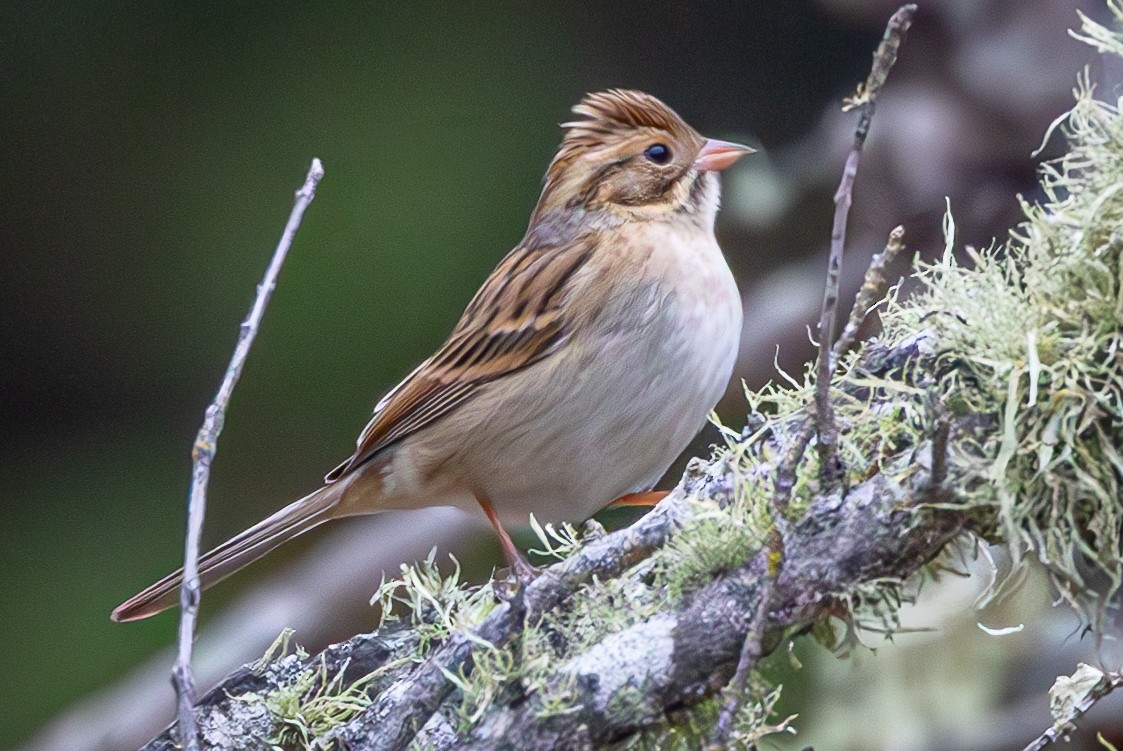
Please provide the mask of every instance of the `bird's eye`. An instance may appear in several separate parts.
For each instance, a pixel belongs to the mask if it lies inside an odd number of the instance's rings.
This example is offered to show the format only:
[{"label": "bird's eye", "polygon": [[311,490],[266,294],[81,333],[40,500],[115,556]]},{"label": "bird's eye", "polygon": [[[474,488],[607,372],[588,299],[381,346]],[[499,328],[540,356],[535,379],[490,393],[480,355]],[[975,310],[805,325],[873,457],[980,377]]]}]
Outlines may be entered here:
[{"label": "bird's eye", "polygon": [[657,164],[665,164],[671,159],[671,153],[668,147],[661,143],[657,143],[648,147],[644,152],[644,156],[649,160]]}]

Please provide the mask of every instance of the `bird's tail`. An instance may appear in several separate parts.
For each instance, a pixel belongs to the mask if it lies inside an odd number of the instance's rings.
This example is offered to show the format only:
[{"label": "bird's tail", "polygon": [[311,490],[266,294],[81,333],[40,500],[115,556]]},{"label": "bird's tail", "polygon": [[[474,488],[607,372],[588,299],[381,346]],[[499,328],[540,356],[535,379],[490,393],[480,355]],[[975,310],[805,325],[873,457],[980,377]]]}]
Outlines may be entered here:
[{"label": "bird's tail", "polygon": [[[285,542],[334,517],[341,489],[339,485],[330,485],[294,502],[202,556],[198,565],[201,588],[206,589],[268,553]],[[119,622],[139,620],[156,614],[178,603],[183,573],[181,569],[155,583],[117,607],[111,614],[111,620]]]}]

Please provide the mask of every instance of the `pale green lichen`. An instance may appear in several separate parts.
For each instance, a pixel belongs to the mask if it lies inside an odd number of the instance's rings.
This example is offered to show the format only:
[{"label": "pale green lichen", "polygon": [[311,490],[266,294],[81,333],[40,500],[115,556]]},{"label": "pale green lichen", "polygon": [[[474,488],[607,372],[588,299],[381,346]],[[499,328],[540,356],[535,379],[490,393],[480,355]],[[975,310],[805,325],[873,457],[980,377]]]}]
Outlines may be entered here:
[{"label": "pale green lichen", "polygon": [[308,751],[314,748],[316,739],[326,732],[350,720],[370,705],[369,687],[389,672],[400,669],[413,660],[413,655],[386,661],[376,669],[348,682],[344,679],[350,663],[349,659],[329,669],[325,654],[309,665],[301,667],[308,659],[308,654],[292,640],[293,629],[285,629],[259,660],[250,666],[256,674],[271,672],[279,685],[272,691],[262,694],[251,692],[230,697],[235,702],[264,707],[272,724],[269,741],[273,749],[279,751],[293,749]]},{"label": "pale green lichen", "polygon": [[[706,748],[722,706],[720,697],[713,697],[675,714],[665,726],[656,726],[639,731],[619,747],[619,751],[695,751]],[[747,702],[736,718],[730,734],[723,748],[729,751],[749,751],[758,748],[758,743],[770,735],[795,732],[792,723],[796,718],[796,714],[776,720],[776,707],[782,690],[758,678],[747,689],[756,700]]]},{"label": "pale green lichen", "polygon": [[[994,520],[990,534],[1007,542],[1016,562],[1031,554],[1048,569],[1061,596],[1094,624],[1099,624],[1105,605],[1123,581],[1120,496],[1123,473],[1123,250],[1123,121],[1118,104],[1097,100],[1087,72],[1077,82],[1075,107],[1055,125],[1069,141],[1066,155],[1041,167],[1042,203],[1022,202],[1025,219],[1001,247],[985,252],[969,251],[969,265],[960,264],[951,252],[955,227],[948,225],[949,250],[938,262],[918,268],[922,289],[904,302],[892,302],[883,315],[886,341],[902,340],[924,327],[932,332],[943,358],[956,361],[954,375],[935,385],[944,399],[956,398],[967,411],[995,416],[999,430],[982,433],[975,453],[974,480],[959,487],[961,503],[987,512],[979,518]],[[1083,39],[1116,56],[1123,57],[1121,36],[1083,17]],[[1107,579],[1107,585],[1094,589],[1087,584],[1089,572]],[[1114,0],[1109,7],[1123,19],[1123,5]]]},{"label": "pale green lichen", "polygon": [[[874,380],[860,369],[862,351],[845,356],[835,379],[836,412],[847,485],[882,471],[901,479],[918,468],[912,463],[885,464],[903,448],[920,446],[931,436],[937,415],[973,416],[990,424],[959,435],[952,459],[958,474],[952,507],[970,514],[987,540],[1007,542],[1016,563],[1032,555],[1048,569],[1061,596],[1096,627],[1123,578],[1120,499],[1123,482],[1123,200],[1123,122],[1119,104],[1097,100],[1087,72],[1077,82],[1075,107],[1054,125],[1069,141],[1067,154],[1040,167],[1043,201],[1022,203],[1025,218],[1004,244],[982,251],[967,247],[959,260],[951,211],[945,221],[946,251],[934,263],[919,263],[912,278],[921,286],[903,301],[894,291],[883,304],[881,344],[898,348],[923,333],[935,346],[935,367],[893,380]],[[802,381],[785,375],[787,384],[747,393],[753,411],[764,418],[748,437],[734,436],[727,456],[756,485],[753,468],[774,463],[766,438],[792,424],[811,402],[814,386],[810,368]],[[884,582],[842,596],[891,628],[903,582]],[[797,516],[818,486],[817,455],[811,450],[797,471],[790,512]],[[1120,35],[1084,18],[1082,38],[1106,53],[1123,57]],[[734,519],[753,528],[760,521],[740,518],[734,506]],[[748,508],[760,508],[762,488],[749,490],[758,500]],[[1123,17],[1123,3],[1111,0],[1112,12]],[[1090,576],[1106,580],[1106,585],[1091,587]]]},{"label": "pale green lichen", "polygon": [[399,577],[383,581],[371,602],[378,605],[381,613],[379,628],[405,617],[421,636],[421,653],[427,652],[432,641],[441,641],[454,631],[462,630],[486,617],[498,602],[490,588],[469,586],[462,580],[459,562],[450,555],[453,571],[445,576],[436,564],[436,547],[424,561],[411,565],[402,564]]},{"label": "pale green lichen", "polygon": [[371,703],[364,687],[379,674],[371,673],[347,685],[342,685],[346,665],[331,676],[322,658],[317,665],[302,672],[290,683],[264,698],[265,705],[277,722],[277,730],[271,739],[276,749],[311,749],[314,740],[323,733],[346,722],[357,715]]}]

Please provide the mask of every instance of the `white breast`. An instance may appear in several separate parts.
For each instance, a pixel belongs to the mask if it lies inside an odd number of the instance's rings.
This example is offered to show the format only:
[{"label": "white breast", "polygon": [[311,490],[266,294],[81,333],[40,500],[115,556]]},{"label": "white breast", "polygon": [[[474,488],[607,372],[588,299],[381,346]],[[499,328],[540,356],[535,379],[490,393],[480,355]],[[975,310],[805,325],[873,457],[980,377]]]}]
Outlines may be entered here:
[{"label": "white breast", "polygon": [[507,384],[503,407],[479,400],[477,408],[493,411],[487,422],[500,433],[465,462],[483,471],[474,474],[507,524],[525,524],[531,511],[542,521],[581,521],[621,494],[649,489],[695,436],[727,386],[735,362],[740,335],[742,309],[734,279],[712,235],[690,227],[681,235],[653,225],[648,235],[636,234],[632,241],[645,246],[644,252],[626,255],[639,263],[608,298],[610,302],[587,330],[575,334],[562,351],[515,376],[519,382]]},{"label": "white breast", "polygon": [[[390,507],[448,504],[476,511],[473,491],[487,495],[506,525],[525,525],[531,512],[541,521],[581,521],[621,495],[650,488],[698,432],[725,389],[732,372],[740,336],[742,309],[734,279],[711,233],[691,224],[675,232],[665,224],[652,222],[627,236],[632,247],[592,273],[605,275],[590,283],[613,286],[600,298],[599,312],[575,331],[562,349],[533,365],[487,386],[448,417],[408,442],[410,447],[396,455],[394,475],[405,482]],[[422,482],[420,468],[439,460],[442,487]]]}]

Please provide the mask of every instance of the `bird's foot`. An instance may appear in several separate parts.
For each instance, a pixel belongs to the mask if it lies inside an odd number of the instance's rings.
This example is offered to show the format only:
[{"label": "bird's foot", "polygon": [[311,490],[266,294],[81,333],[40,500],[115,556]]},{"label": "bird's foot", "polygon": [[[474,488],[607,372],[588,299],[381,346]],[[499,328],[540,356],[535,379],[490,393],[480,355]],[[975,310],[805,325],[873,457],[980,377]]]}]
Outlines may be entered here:
[{"label": "bird's foot", "polygon": [[533,565],[522,555],[517,555],[512,561],[509,569],[511,574],[520,586],[524,587],[528,585],[538,577],[542,573],[542,569]]},{"label": "bird's foot", "polygon": [[616,499],[609,504],[607,508],[630,507],[639,507],[650,508],[655,506],[664,498],[669,495],[669,491],[664,490],[662,491],[649,491],[626,494]]},{"label": "bird's foot", "polygon": [[520,596],[527,586],[532,582],[542,573],[542,569],[534,566],[523,556],[516,551],[515,555],[508,557],[509,565],[506,570],[506,575],[502,580],[496,579],[493,584],[497,597],[506,602],[511,602]]}]

